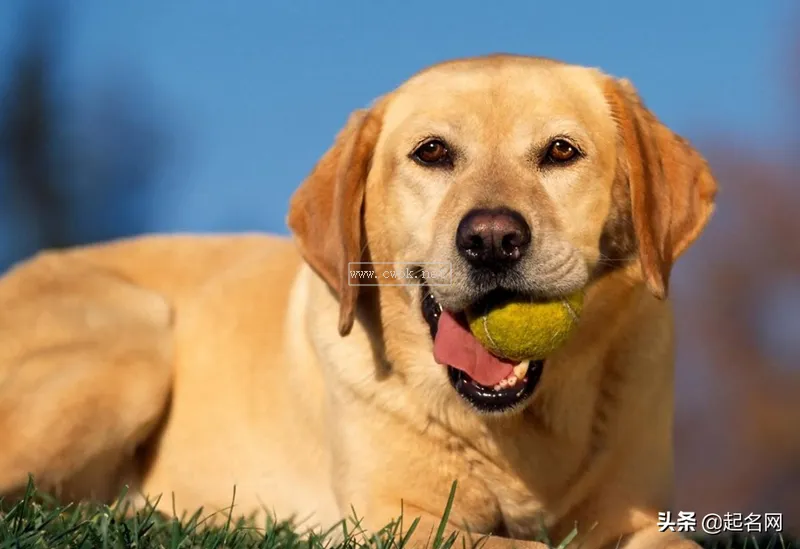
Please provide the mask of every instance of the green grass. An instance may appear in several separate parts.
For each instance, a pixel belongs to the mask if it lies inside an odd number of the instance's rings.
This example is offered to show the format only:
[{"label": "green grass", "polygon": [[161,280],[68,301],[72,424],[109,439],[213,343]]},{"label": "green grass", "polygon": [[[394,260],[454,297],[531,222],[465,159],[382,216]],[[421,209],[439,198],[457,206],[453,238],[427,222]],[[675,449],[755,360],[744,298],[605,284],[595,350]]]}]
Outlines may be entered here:
[{"label": "green grass", "polygon": [[[22,500],[0,504],[0,549],[59,548],[114,549],[118,548],[213,549],[267,548],[340,549],[402,549],[417,523],[403,525],[402,520],[395,521],[376,534],[367,535],[354,519],[344,522],[334,531],[302,537],[289,523],[268,521],[258,524],[251,520],[233,520],[231,512],[213,527],[208,516],[199,511],[193,515],[179,519],[166,516],[151,509],[129,514],[125,507],[86,503],[61,506],[47,495],[38,493],[31,482]],[[757,537],[696,539],[707,549],[800,549],[800,540],[774,535],[764,535]],[[444,536],[444,521],[432,537],[429,546],[436,549],[462,548],[462,541]],[[574,537],[575,532],[558,543],[543,539],[550,547],[563,547]],[[455,490],[455,484],[443,517],[448,517]]]}]

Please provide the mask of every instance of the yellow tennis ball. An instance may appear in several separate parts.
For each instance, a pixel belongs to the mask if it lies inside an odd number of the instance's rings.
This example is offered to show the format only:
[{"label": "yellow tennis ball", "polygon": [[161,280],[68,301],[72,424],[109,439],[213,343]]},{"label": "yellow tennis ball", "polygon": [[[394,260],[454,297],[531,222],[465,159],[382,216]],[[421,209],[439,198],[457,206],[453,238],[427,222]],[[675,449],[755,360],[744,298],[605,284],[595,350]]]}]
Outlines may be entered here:
[{"label": "yellow tennis ball", "polygon": [[519,361],[544,359],[565,342],[576,325],[583,306],[583,292],[579,291],[562,299],[546,302],[534,302],[526,300],[513,300],[502,303],[490,309],[467,309],[466,314],[471,332],[482,345],[498,357]]}]

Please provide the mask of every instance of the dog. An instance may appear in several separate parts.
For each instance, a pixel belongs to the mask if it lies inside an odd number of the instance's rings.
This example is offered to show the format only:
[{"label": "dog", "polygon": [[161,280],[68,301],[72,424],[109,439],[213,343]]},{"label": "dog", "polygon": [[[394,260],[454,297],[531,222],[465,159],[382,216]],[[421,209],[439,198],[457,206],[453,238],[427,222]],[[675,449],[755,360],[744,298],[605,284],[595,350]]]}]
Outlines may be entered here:
[{"label": "dog", "polygon": [[[352,116],[291,199],[287,221],[292,238],[266,235],[152,235],[40,254],[12,268],[0,281],[0,494],[19,494],[31,474],[39,486],[64,498],[113,500],[124,486],[166,512],[227,509],[235,486],[235,513],[263,512],[323,527],[357,514],[368,531],[376,531],[403,513],[405,524],[420,519],[411,542],[423,547],[441,520],[455,481],[456,490],[444,532],[495,548],[534,547],[543,527],[556,543],[578,528],[572,543],[588,548],[695,547],[694,542],[658,527],[658,513],[670,508],[673,479],[673,313],[667,296],[672,265],[700,235],[713,213],[717,184],[704,158],[685,140],[663,125],[645,106],[631,83],[596,70],[541,58],[498,54],[450,61],[427,68]],[[554,299],[582,291],[585,305],[574,333],[545,360],[518,365],[498,383],[478,384],[463,365],[443,362],[448,346],[481,352],[467,331],[454,335],[466,306],[505,294]],[[367,265],[384,266],[363,280],[353,273]]]}]

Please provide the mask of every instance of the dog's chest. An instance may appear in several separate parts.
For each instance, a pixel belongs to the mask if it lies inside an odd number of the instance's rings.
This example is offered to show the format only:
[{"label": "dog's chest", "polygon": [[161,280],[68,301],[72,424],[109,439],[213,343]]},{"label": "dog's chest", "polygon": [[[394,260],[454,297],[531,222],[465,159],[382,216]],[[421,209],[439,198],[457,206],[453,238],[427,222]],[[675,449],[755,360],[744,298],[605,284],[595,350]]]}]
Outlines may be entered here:
[{"label": "dog's chest", "polygon": [[557,521],[556,510],[569,490],[570,481],[580,464],[580,453],[573,448],[569,450],[551,439],[546,440],[528,432],[526,437],[503,438],[501,443],[493,448],[469,448],[464,453],[464,458],[469,461],[472,476],[478,479],[491,493],[499,511],[501,523],[495,528],[503,533],[518,539],[540,539],[542,528],[549,529]]},{"label": "dog's chest", "polygon": [[517,539],[533,539],[538,537],[542,525],[549,523],[548,518],[545,494],[540,489],[525,482],[517,475],[512,472],[506,471],[492,463],[488,463],[485,459],[471,461],[473,474],[479,477],[492,494],[500,513],[500,523],[495,527],[496,533],[513,537]]}]

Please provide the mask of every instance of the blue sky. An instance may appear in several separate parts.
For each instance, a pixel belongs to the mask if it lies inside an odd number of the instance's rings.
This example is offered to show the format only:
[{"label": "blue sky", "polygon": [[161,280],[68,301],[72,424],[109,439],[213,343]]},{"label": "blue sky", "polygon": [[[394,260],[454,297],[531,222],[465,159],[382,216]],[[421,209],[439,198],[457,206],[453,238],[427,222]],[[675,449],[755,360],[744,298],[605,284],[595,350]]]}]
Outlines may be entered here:
[{"label": "blue sky", "polygon": [[[110,77],[122,76],[134,83],[174,141],[173,158],[159,172],[156,199],[141,210],[150,231],[284,230],[287,198],[328,145],[350,111],[364,105],[426,65],[448,58],[501,51],[542,55],[599,67],[610,73],[631,78],[647,102],[667,124],[691,137],[704,126],[767,137],[781,121],[781,95],[774,78],[793,2],[777,0],[764,4],[740,1],[644,2],[637,0],[556,3],[528,1],[486,2],[328,2],[292,1],[182,2],[83,0],[69,3],[68,26],[60,51],[62,100],[78,104],[92,97],[91,92]],[[0,1],[0,53],[9,50],[21,34],[21,1]],[[0,71],[5,74],[9,56],[0,54]]]}]

